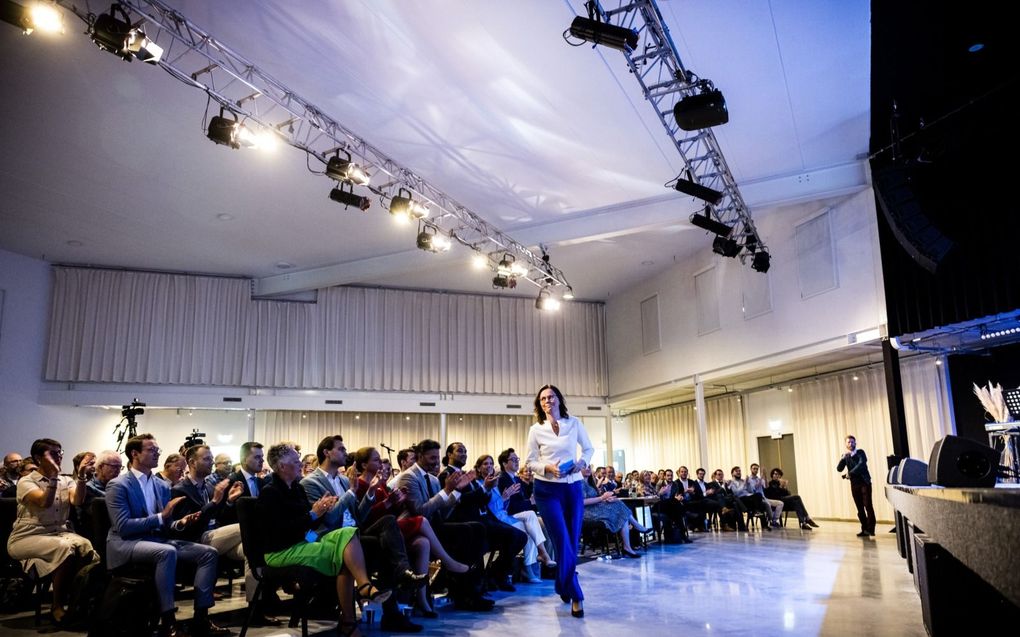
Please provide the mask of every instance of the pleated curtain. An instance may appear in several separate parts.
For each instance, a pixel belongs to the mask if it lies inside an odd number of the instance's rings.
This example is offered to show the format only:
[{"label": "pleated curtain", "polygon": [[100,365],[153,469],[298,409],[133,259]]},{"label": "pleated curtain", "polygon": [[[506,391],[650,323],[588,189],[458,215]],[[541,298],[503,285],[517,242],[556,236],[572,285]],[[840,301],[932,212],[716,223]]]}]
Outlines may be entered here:
[{"label": "pleated curtain", "polygon": [[633,457],[631,469],[651,469],[670,468],[675,470],[681,464],[688,466],[692,473],[700,464],[700,449],[696,415],[693,402],[637,413],[630,415],[631,440],[635,448],[628,451],[628,457]]},{"label": "pleated curtain", "polygon": [[440,416],[435,414],[366,413],[358,414],[347,412],[307,412],[287,410],[266,410],[257,412],[255,426],[255,439],[267,446],[284,441],[290,441],[300,445],[302,454],[315,453],[318,443],[325,437],[338,434],[343,436],[345,445],[351,454],[361,447],[372,446],[378,448],[383,458],[388,455],[381,445],[386,444],[394,449],[392,460],[396,464],[396,451],[417,443],[426,438],[438,439],[440,428]]},{"label": "pleated curtain", "polygon": [[496,461],[498,470],[498,454],[509,447],[515,449],[522,461],[526,456],[526,446],[528,431],[533,422],[533,418],[522,416],[483,415],[460,414],[447,416],[447,443],[458,441],[464,443],[468,452],[468,467],[473,466],[476,460],[483,454],[491,455]]},{"label": "pleated curtain", "polygon": [[541,385],[553,381],[571,395],[598,397],[607,395],[604,307],[600,304],[571,302],[554,314],[536,311],[530,298],[343,287],[320,289],[316,303],[251,300],[248,280],[153,273],[56,267],[46,372],[47,380],[67,381],[275,387],[284,388],[530,395]]},{"label": "pleated curtain", "polygon": [[706,419],[709,468],[705,467],[709,475],[716,469],[721,468],[728,480],[732,466],[740,465],[747,472],[748,459],[747,448],[747,434],[741,401],[736,395],[706,401]]}]

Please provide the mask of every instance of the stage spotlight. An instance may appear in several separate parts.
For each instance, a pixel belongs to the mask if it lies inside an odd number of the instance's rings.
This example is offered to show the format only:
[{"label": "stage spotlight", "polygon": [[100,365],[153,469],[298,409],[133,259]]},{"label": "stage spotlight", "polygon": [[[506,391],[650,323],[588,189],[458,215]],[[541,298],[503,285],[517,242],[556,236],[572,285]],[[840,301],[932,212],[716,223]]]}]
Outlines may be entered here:
[{"label": "stage spotlight", "polygon": [[479,252],[472,256],[472,265],[474,269],[480,270],[488,268],[489,264],[489,258],[484,254]]},{"label": "stage spotlight", "polygon": [[739,254],[741,247],[736,240],[717,235],[713,242],[713,252],[729,258],[734,258]]},{"label": "stage spotlight", "polygon": [[628,53],[634,50],[638,44],[638,34],[636,30],[599,21],[579,16],[572,21],[569,30],[570,35],[585,41],[598,45],[602,45]]},{"label": "stage spotlight", "polygon": [[544,311],[556,311],[560,309],[560,301],[553,296],[548,288],[543,288],[536,299],[535,308]]},{"label": "stage spotlight", "polygon": [[716,220],[711,217],[710,209],[706,207],[702,214],[694,213],[690,218],[690,222],[696,226],[714,233],[721,236],[727,236],[733,231],[733,227]]},{"label": "stage spotlight", "polygon": [[567,290],[563,294],[563,300],[574,300],[575,296],[571,286],[567,286]]},{"label": "stage spotlight", "polygon": [[348,191],[343,189],[345,184],[341,183],[339,187],[332,189],[329,195],[330,199],[336,202],[344,205],[345,209],[351,205],[363,211],[367,210],[370,206],[371,202],[369,198],[357,195],[352,190],[353,186],[347,182]]},{"label": "stage spotlight", "polygon": [[674,107],[674,117],[678,126],[685,131],[692,131],[711,127],[727,123],[729,119],[725,99],[720,91],[713,88],[711,82],[702,79],[698,84],[700,92],[682,99]]},{"label": "stage spotlight", "polygon": [[770,265],[770,256],[768,252],[764,251],[759,251],[754,254],[752,258],[752,269],[758,272],[764,273],[768,272]]},{"label": "stage spotlight", "polygon": [[[327,164],[325,172],[327,176],[335,180],[349,182],[355,185],[366,186],[370,183],[370,177],[364,169],[352,162],[350,153],[344,150],[337,150],[336,155],[330,158]],[[340,158],[340,152],[346,153],[346,159]]]},{"label": "stage spotlight", "polygon": [[402,223],[406,223],[413,219],[417,220],[427,217],[429,213],[428,208],[419,202],[415,201],[410,198],[410,192],[403,188],[399,188],[398,195],[392,197],[390,202],[389,211],[396,221]]},{"label": "stage spotlight", "polygon": [[209,124],[207,134],[208,138],[216,143],[238,149],[243,145],[247,147],[253,147],[257,145],[258,140],[255,134],[238,121],[236,114],[232,113],[234,119],[229,119],[224,116],[225,111],[221,107],[219,116],[212,117]]},{"label": "stage spotlight", "polygon": [[[101,14],[93,19],[89,24],[87,32],[94,43],[102,49],[117,55],[127,61],[137,58],[144,62],[155,64],[159,62],[163,53],[163,49],[149,39],[143,31],[132,26],[126,10],[120,3],[111,4],[110,12]],[[117,13],[123,19],[118,20]]]},{"label": "stage spotlight", "polygon": [[424,251],[435,253],[444,252],[449,250],[451,246],[451,241],[446,235],[442,234],[436,226],[427,223],[422,225],[417,238],[417,247]]},{"label": "stage spotlight", "polygon": [[0,19],[21,29],[26,36],[37,30],[46,33],[64,33],[63,15],[59,8],[52,2],[37,1],[25,6],[11,0],[0,0]]},{"label": "stage spotlight", "polygon": [[492,281],[494,288],[515,288],[517,283],[516,276],[516,272],[520,270],[516,264],[515,257],[509,254],[505,254],[497,265],[496,274]]},{"label": "stage spotlight", "polygon": [[682,193],[695,197],[713,205],[717,205],[723,199],[723,193],[681,177],[678,177],[674,185],[674,189]]}]

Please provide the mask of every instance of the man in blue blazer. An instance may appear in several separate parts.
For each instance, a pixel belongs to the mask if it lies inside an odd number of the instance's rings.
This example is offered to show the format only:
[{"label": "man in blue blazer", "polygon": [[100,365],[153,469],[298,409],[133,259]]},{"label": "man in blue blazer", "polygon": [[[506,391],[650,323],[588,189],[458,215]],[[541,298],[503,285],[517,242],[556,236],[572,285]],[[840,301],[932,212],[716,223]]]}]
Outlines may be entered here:
[{"label": "man in blue blazer", "polygon": [[110,482],[106,489],[106,503],[112,526],[107,539],[107,564],[111,570],[130,563],[153,564],[161,614],[160,637],[169,637],[176,634],[174,607],[174,589],[176,566],[178,559],[196,566],[194,585],[196,591],[194,619],[190,634],[198,637],[228,635],[229,631],[214,624],[208,619],[208,609],[213,606],[213,589],[216,581],[217,551],[212,547],[170,538],[170,530],[180,531],[199,520],[200,511],[172,522],[172,512],[182,497],[170,499],[170,490],[166,483],[154,477],[152,470],[159,466],[160,450],[152,434],[142,434],[129,439],[125,447],[130,469]]}]

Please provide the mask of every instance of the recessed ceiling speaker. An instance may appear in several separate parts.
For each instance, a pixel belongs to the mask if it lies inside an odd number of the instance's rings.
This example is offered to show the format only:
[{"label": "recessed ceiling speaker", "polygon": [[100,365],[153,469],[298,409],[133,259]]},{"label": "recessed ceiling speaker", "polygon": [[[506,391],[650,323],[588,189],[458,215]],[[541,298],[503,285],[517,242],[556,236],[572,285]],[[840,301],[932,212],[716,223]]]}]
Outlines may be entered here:
[{"label": "recessed ceiling speaker", "polygon": [[991,488],[995,486],[998,470],[999,454],[992,448],[979,442],[957,436],[948,435],[934,444],[928,463],[927,478],[930,483],[945,487]]}]

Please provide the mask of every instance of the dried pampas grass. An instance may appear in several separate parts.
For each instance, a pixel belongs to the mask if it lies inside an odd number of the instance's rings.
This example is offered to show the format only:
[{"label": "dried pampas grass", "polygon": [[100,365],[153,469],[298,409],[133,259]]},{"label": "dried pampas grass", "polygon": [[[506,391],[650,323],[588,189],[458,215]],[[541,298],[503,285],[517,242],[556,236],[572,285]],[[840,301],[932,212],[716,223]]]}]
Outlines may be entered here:
[{"label": "dried pampas grass", "polygon": [[994,420],[994,422],[1009,422],[1011,418],[1005,403],[1001,385],[992,383],[989,381],[986,387],[980,387],[974,383],[973,387],[973,391],[986,411]]}]

